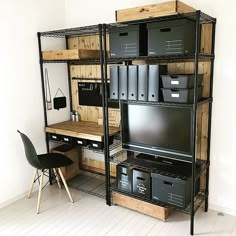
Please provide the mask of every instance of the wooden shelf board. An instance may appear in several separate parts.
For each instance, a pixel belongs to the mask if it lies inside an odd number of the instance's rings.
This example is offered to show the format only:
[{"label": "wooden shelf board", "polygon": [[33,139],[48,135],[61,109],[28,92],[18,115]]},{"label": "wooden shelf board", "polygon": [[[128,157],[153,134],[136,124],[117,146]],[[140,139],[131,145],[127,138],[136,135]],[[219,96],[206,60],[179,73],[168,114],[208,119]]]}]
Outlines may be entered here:
[{"label": "wooden shelf board", "polygon": [[[101,142],[103,138],[104,134],[103,133],[103,126],[96,124],[98,123],[83,121],[78,122],[72,121],[64,121],[66,122],[57,123],[49,126],[45,128],[46,133],[51,133],[73,137],[97,141]],[[109,135],[112,136],[119,132],[119,128],[115,127],[109,127]]]}]

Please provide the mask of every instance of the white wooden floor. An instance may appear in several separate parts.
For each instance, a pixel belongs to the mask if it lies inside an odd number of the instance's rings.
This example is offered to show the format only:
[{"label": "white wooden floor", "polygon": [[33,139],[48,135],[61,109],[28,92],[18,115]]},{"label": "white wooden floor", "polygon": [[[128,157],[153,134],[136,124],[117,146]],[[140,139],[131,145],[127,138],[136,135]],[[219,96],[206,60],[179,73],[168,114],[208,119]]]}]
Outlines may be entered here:
[{"label": "white wooden floor", "polygon": [[[178,212],[173,213],[166,223],[164,222],[119,206],[114,206],[110,207],[106,205],[104,200],[72,189],[71,190],[75,203],[70,203],[69,199],[64,189],[60,191],[56,185],[46,187],[43,191],[41,208],[41,212],[38,216],[35,212],[37,197],[37,192],[33,193],[31,199],[23,198],[4,208],[0,209],[0,236],[11,235],[78,235],[80,236],[85,235],[107,235],[111,236],[118,235],[130,235],[141,236],[145,235],[162,236],[182,236],[189,235],[189,216]],[[228,215],[220,216],[214,211],[210,211],[205,214],[200,208],[196,216],[195,231],[196,235],[236,235],[236,218]]]}]

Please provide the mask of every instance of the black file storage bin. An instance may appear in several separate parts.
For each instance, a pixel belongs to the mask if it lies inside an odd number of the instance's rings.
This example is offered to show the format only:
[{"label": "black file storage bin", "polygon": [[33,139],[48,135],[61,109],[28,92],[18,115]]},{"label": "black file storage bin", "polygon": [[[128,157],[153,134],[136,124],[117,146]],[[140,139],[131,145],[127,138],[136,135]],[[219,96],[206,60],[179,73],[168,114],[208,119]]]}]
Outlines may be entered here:
[{"label": "black file storage bin", "polygon": [[128,67],[126,66],[119,66],[119,99],[123,100],[127,100],[128,94]]},{"label": "black file storage bin", "polygon": [[137,65],[129,65],[128,68],[128,100],[137,100],[138,86],[138,69]]},{"label": "black file storage bin", "polygon": [[133,194],[148,199],[152,198],[151,197],[151,177],[150,173],[140,168],[141,169],[133,169]]},{"label": "black file storage bin", "polygon": [[[185,75],[161,75],[161,77],[163,88],[177,89],[181,89],[192,88],[194,87],[194,82],[195,76],[192,74],[187,75],[187,74]],[[203,76],[201,73],[199,76],[198,74],[197,82],[198,86],[201,86],[202,84]]]},{"label": "black file storage bin", "polygon": [[[164,102],[183,103],[193,103],[194,97],[194,89],[166,89],[162,88],[162,90],[163,98]],[[202,98],[202,91],[203,87],[198,87],[198,100]]]},{"label": "black file storage bin", "polygon": [[123,191],[131,193],[132,191],[132,166],[128,164],[124,165],[120,164],[118,164],[116,168],[117,168],[117,185],[118,189],[122,190]]},{"label": "black file storage bin", "polygon": [[147,55],[147,33],[146,26],[145,24],[142,24],[138,25],[132,25],[128,26],[114,27],[110,29],[110,54],[111,58],[115,58],[120,57],[125,58],[130,57],[134,57]]},{"label": "black file storage bin", "polygon": [[148,77],[149,73],[148,72],[149,66],[147,65],[139,65],[138,68],[138,100],[143,101],[147,101],[148,99]]},{"label": "black file storage bin", "polygon": [[160,81],[160,77],[161,73],[163,75],[167,73],[167,66],[165,65],[161,65],[155,64],[157,65],[149,65],[148,76],[148,101],[152,101],[156,102],[159,101],[159,95]]},{"label": "black file storage bin", "polygon": [[195,51],[195,22],[185,19],[177,19],[179,20],[164,21],[152,23],[147,23],[148,35],[148,56],[169,55],[181,54],[194,53]]},{"label": "black file storage bin", "polygon": [[113,99],[118,99],[119,97],[119,67],[117,66],[111,66],[110,69],[110,98]]},{"label": "black file storage bin", "polygon": [[[165,175],[158,173],[151,173],[152,181],[152,199],[155,200],[170,204],[171,205],[181,208],[186,208],[189,204],[191,200],[191,179],[186,177],[182,177],[176,176],[170,173]],[[195,195],[199,192],[200,186],[200,180],[199,178],[197,182],[196,180],[195,189]]]}]

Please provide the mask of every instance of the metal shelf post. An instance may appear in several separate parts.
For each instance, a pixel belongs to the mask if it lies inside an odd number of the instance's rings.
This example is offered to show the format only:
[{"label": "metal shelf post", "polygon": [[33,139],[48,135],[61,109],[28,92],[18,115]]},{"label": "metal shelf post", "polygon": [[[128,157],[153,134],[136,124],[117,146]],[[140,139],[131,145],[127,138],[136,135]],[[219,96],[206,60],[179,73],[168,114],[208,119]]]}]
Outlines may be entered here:
[{"label": "metal shelf post", "polygon": [[[208,134],[207,153],[207,162],[210,162],[210,153],[211,135],[211,128],[212,110],[212,103],[209,103],[208,122]],[[209,168],[207,168],[206,173],[206,184],[205,193],[206,197],[205,202],[205,212],[209,211],[208,210],[208,204],[209,186]],[[214,96],[213,95],[213,82],[214,64],[214,59],[211,60],[210,80],[210,97]],[[215,47],[215,32],[216,22],[213,22],[212,25],[212,42],[211,53],[213,53],[214,55]]]},{"label": "metal shelf post", "polygon": [[195,174],[196,170],[195,165],[197,153],[196,134],[197,136],[197,113],[198,93],[198,84],[197,80],[198,76],[198,64],[199,60],[200,42],[201,38],[200,37],[200,20],[201,12],[197,10],[196,15],[196,22],[195,43],[195,51],[194,70],[194,74],[195,78],[194,83],[194,100],[193,107],[192,128],[192,145],[193,143],[192,152],[193,157],[192,162],[192,182],[191,201],[190,228],[190,234],[193,235],[194,233],[194,217],[195,213],[194,208],[195,185]]}]

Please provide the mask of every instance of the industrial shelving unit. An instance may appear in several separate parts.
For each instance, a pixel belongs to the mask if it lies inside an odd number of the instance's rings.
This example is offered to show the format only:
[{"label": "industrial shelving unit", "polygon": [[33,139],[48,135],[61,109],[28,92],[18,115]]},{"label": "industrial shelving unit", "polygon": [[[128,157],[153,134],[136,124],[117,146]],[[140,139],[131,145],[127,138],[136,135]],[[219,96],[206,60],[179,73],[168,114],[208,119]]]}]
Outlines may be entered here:
[{"label": "industrial shelving unit", "polygon": [[[107,79],[107,63],[115,63],[122,62],[127,65],[134,60],[152,61],[164,63],[163,62],[168,63],[182,61],[180,62],[190,61],[194,63],[194,74],[195,78],[194,83],[194,100],[193,104],[168,103],[164,102],[156,102],[126,101],[126,103],[139,104],[154,104],[158,106],[188,107],[192,110],[193,114],[191,122],[191,127],[192,133],[191,137],[192,147],[191,176],[191,181],[192,185],[191,190],[191,204],[185,209],[174,208],[190,215],[190,234],[194,235],[194,216],[199,207],[205,202],[205,213],[208,209],[209,181],[210,151],[210,144],[212,105],[213,99],[212,95],[213,91],[213,79],[214,61],[215,31],[216,19],[211,17],[200,11],[196,11],[196,12],[181,14],[132,21],[119,23],[103,24],[102,29],[102,38],[103,54],[101,59],[105,69],[102,72],[102,82],[104,85],[104,103],[103,112],[105,116],[104,124],[105,126],[105,147],[106,181],[106,201],[108,205],[112,205],[112,192],[116,192],[144,201],[164,207],[173,207],[170,205],[155,201],[144,199],[136,196],[136,195],[125,192],[117,188],[116,183],[111,183],[110,178],[110,171],[109,167],[110,163],[110,158],[108,142],[109,127],[108,124],[109,117],[108,112],[108,101],[111,101],[107,93],[107,88],[108,84]],[[151,57],[147,56],[123,58],[107,58],[106,49],[106,35],[112,27],[118,27],[124,25],[137,25],[142,23],[146,23],[170,20],[175,20],[178,19],[189,19],[194,21],[196,25],[195,40],[195,54],[171,55],[167,55]],[[206,104],[209,106],[207,113],[208,118],[207,131],[207,138],[206,160],[197,161],[197,114],[198,108]],[[199,70],[199,62],[204,61],[210,62],[210,76],[208,96],[198,101],[197,94],[198,94],[197,77]],[[203,24],[211,24],[212,28],[211,35],[211,48],[210,53],[200,52],[201,30]],[[204,171],[205,173],[205,189],[200,191],[196,197],[194,193],[196,181]],[[196,165],[197,163],[201,165],[201,173],[196,175]],[[131,159],[134,154],[129,151],[127,151]],[[168,157],[168,153],[162,155]],[[124,101],[117,101],[121,103]]]},{"label": "industrial shelving unit", "polygon": [[[48,127],[48,117],[46,105],[45,83],[44,72],[44,64],[49,63],[67,63],[68,76],[69,98],[70,109],[71,113],[73,109],[72,104],[72,96],[70,66],[73,65],[90,65],[88,64],[96,65],[100,65],[102,71],[103,69],[103,54],[101,53],[103,49],[102,46],[102,37],[101,39],[102,31],[102,25],[92,25],[90,26],[80,27],[58,30],[49,31],[45,32],[37,32],[38,40],[40,69],[41,73],[42,92],[44,113],[44,121],[45,127]],[[92,59],[66,59],[61,60],[53,59],[47,60],[43,59],[42,42],[42,38],[48,37],[55,38],[61,38],[65,40],[66,45],[66,49],[68,49],[68,40],[70,37],[89,36],[91,35],[99,35],[100,43],[99,41],[100,51],[100,58]],[[69,186],[84,192],[90,194],[103,198],[107,197],[106,196],[105,187],[105,176],[101,174],[86,170],[80,170],[79,176],[69,181],[68,182]],[[49,139],[49,135],[45,134],[47,152],[51,151],[50,150],[49,142],[55,142],[59,144],[64,143],[55,141]],[[52,172],[49,173],[50,179],[50,184],[52,184]],[[110,151],[118,145],[117,144],[109,147]],[[96,150],[89,147],[83,147],[92,150],[96,152]],[[105,122],[104,124],[104,134],[105,132]],[[104,186],[104,191],[100,189]],[[101,94],[104,96],[104,93]],[[105,113],[102,115],[105,116]],[[84,185],[88,185],[87,187]]]},{"label": "industrial shelving unit", "polygon": [[[45,81],[43,67],[44,63],[66,63],[68,68],[68,81],[70,101],[70,110],[72,111],[71,77],[69,68],[71,65],[94,64],[100,65],[101,69],[102,100],[103,102],[103,117],[104,139],[105,146],[104,150],[105,162],[105,178],[102,182],[98,181],[99,185],[91,189],[84,187],[86,183],[93,179],[100,179],[99,175],[91,173],[88,177],[83,177],[85,180],[75,186],[72,180],[71,186],[76,188],[87,193],[106,198],[106,203],[111,206],[112,202],[111,195],[113,191],[156,205],[166,207],[171,207],[167,204],[159,202],[140,198],[133,194],[129,194],[118,189],[114,181],[110,174],[110,162],[117,157],[114,155],[110,156],[111,148],[109,144],[109,125],[108,102],[116,100],[109,99],[107,89],[108,85],[107,68],[107,64],[123,63],[128,64],[134,60],[148,61],[149,62],[153,61],[162,63],[181,62],[187,62],[189,61],[194,63],[194,72],[195,76],[194,89],[194,100],[193,104],[186,104],[159,102],[125,101],[134,104],[154,104],[158,106],[187,107],[193,110],[193,114],[191,123],[192,133],[191,139],[193,144],[192,151],[192,189],[191,204],[185,209],[176,209],[191,215],[190,232],[192,236],[194,232],[194,215],[203,202],[205,202],[205,212],[208,208],[209,176],[210,156],[210,139],[211,127],[213,80],[215,31],[216,19],[209,16],[200,11],[197,11],[192,13],[180,14],[119,23],[92,25],[94,26],[81,27],[43,32],[38,32],[38,39],[41,77],[44,112],[45,127],[48,127],[48,122],[46,106],[45,91]],[[106,50],[107,40],[106,36],[112,27],[118,27],[122,25],[128,25],[155,22],[169,20],[175,20],[178,19],[190,19],[196,22],[196,42],[194,54],[172,55],[159,56],[151,57],[147,56],[124,58],[108,58]],[[79,36],[94,35],[99,34],[100,59],[56,60],[44,60],[42,56],[42,50],[41,41],[42,37],[64,38],[66,42],[66,47],[68,50],[68,38]],[[210,105],[207,112],[208,118],[207,132],[208,140],[207,138],[206,160],[197,160],[197,146],[196,142],[197,138],[197,109],[206,104]],[[210,70],[209,95],[200,101],[197,101],[198,88],[196,79],[199,71],[199,62],[204,61],[210,62]],[[211,39],[211,53],[204,53],[200,52],[201,28],[203,24],[212,24]],[[195,182],[199,175],[206,172],[206,183],[204,191],[200,191],[198,195],[194,197]],[[105,184],[105,193],[97,192],[93,190],[99,189],[99,186]],[[201,173],[196,175],[195,169],[197,162],[201,167]],[[47,134],[45,135],[47,150],[49,153],[49,138]],[[132,158],[133,152],[127,151],[129,158]],[[81,175],[86,175],[82,170]],[[126,152],[124,149],[120,152]]]}]

